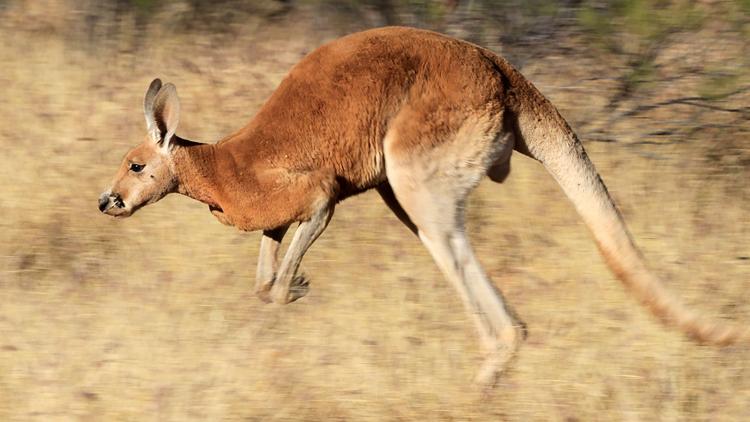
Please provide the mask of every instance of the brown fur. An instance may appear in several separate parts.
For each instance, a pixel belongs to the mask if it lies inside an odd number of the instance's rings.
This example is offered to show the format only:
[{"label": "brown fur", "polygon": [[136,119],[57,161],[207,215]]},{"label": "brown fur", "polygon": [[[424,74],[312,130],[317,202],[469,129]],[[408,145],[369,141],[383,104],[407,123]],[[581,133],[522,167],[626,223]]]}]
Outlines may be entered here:
[{"label": "brown fur", "polygon": [[[304,252],[324,229],[338,200],[376,187],[390,208],[423,241],[471,311],[489,356],[481,378],[491,380],[512,355],[518,342],[518,328],[470,249],[463,227],[463,212],[466,196],[484,174],[499,182],[508,176],[510,154],[513,149],[541,161],[560,184],[590,228],[612,271],[658,316],[701,340],[723,344],[747,337],[743,331],[699,319],[671,297],[645,267],[614,204],[574,133],[559,113],[538,90],[502,58],[481,47],[431,32],[406,28],[383,28],[350,35],[319,48],[296,65],[249,124],[216,144],[199,144],[172,136],[179,117],[179,104],[174,86],[155,80],[143,103],[151,138],[128,154],[110,191],[103,195],[99,205],[106,213],[125,217],[144,204],[154,202],[169,192],[178,192],[204,202],[221,222],[245,230],[264,230],[256,290],[263,299],[286,303],[306,294],[307,282],[295,275]],[[279,264],[275,254],[288,225],[302,222],[283,261]],[[140,174],[127,170],[131,162],[148,163]]]}]

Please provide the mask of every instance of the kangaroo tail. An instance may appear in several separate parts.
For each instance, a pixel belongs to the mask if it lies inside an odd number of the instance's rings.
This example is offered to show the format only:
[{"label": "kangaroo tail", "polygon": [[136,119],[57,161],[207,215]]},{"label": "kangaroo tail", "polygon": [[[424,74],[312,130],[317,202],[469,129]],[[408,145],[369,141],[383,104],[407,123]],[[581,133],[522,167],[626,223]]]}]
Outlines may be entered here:
[{"label": "kangaroo tail", "polygon": [[690,336],[701,342],[723,345],[750,340],[750,328],[731,326],[706,319],[692,311],[665,289],[659,279],[648,270],[640,253],[633,241],[620,214],[595,168],[589,159],[576,135],[555,108],[533,85],[501,58],[496,56],[495,61],[508,88],[506,92],[507,102],[514,113],[516,137],[515,150],[541,162],[556,180],[573,204],[592,233],[601,252],[611,270],[653,314],[666,323],[677,327]]}]

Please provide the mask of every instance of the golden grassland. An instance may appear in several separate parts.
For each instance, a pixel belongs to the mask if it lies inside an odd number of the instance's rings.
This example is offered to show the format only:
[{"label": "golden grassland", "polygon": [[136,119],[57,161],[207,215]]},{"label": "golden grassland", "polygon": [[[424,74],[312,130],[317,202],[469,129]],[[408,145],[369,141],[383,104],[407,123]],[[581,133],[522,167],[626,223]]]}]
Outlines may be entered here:
[{"label": "golden grassland", "polygon": [[[145,134],[140,106],[148,81],[157,76],[177,84],[183,103],[181,136],[211,141],[244,124],[292,64],[331,34],[303,37],[288,28],[249,30],[228,37],[166,32],[154,27],[140,40],[119,39],[96,48],[76,48],[53,28],[26,32],[2,28],[0,50],[0,140],[3,150],[0,178],[0,421],[126,420],[507,420],[511,421],[642,420],[746,420],[750,414],[750,352],[747,346],[719,348],[700,346],[660,324],[632,299],[605,267],[578,216],[541,166],[521,156],[514,157],[511,178],[501,186],[486,181],[471,198],[469,229],[482,262],[529,329],[528,339],[495,390],[485,396],[470,382],[481,361],[473,328],[459,300],[418,242],[389,212],[373,192],[341,203],[330,226],[302,263],[313,288],[308,296],[289,306],[264,305],[251,294],[259,233],[241,233],[216,222],[203,205],[174,195],[126,220],[116,221],[100,216],[95,203],[126,150]],[[649,263],[676,294],[704,313],[742,324],[750,323],[750,199],[747,118],[729,129],[704,130],[680,142],[641,143],[644,131],[685,115],[692,107],[680,104],[609,123],[605,105],[612,88],[608,79],[585,77],[616,72],[604,61],[551,54],[523,68],[579,130],[607,127],[619,142],[585,142],[588,150],[620,206]],[[690,79],[679,86],[654,87],[655,102],[695,88]],[[720,124],[728,113],[708,110],[700,120]]]}]

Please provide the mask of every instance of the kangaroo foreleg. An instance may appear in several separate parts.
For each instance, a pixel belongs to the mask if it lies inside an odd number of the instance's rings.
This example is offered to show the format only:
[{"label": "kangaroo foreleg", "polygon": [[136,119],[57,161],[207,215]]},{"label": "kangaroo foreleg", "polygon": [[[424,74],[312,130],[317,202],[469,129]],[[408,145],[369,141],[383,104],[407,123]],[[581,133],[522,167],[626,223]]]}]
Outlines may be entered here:
[{"label": "kangaroo foreleg", "polygon": [[285,304],[292,302],[304,296],[309,288],[306,280],[296,274],[302,259],[307,250],[325,229],[333,213],[334,207],[333,203],[327,202],[316,211],[310,220],[301,222],[296,231],[289,247],[283,259],[275,280],[271,289],[271,298],[274,303]]},{"label": "kangaroo foreleg", "polygon": [[259,252],[254,291],[257,296],[262,300],[267,303],[271,302],[270,293],[271,288],[274,282],[279,265],[278,256],[278,251],[284,236],[288,229],[289,225],[263,231]]}]

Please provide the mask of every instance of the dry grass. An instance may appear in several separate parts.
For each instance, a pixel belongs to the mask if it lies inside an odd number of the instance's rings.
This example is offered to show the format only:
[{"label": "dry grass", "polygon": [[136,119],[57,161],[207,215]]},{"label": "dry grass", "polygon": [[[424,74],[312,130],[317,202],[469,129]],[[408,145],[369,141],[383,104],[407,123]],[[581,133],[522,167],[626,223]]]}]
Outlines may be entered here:
[{"label": "dry grass", "polygon": [[[123,222],[99,216],[94,203],[124,152],[142,138],[141,97],[152,76],[175,82],[183,100],[182,136],[213,140],[244,123],[294,62],[329,35],[300,39],[285,27],[242,30],[232,37],[166,32],[154,27],[141,41],[123,39],[78,49],[53,25],[28,32],[3,27],[0,66],[0,142],[5,150],[0,171],[0,227],[4,241],[0,247],[0,420],[517,420],[744,420],[750,408],[750,353],[746,347],[718,348],[700,346],[661,326],[623,290],[608,272],[575,212],[539,165],[515,156],[512,178],[503,185],[483,184],[473,197],[470,228],[479,256],[531,332],[518,357],[493,394],[484,397],[469,383],[480,362],[474,331],[457,298],[418,242],[391,216],[375,194],[366,194],[341,204],[329,229],[309,252],[302,266],[313,282],[310,296],[285,308],[261,304],[251,293],[259,234],[240,233],[217,223],[201,204],[172,196]],[[653,268],[691,305],[722,318],[749,323],[750,239],[747,126],[744,122],[733,142],[704,136],[677,144],[591,143],[587,145]],[[607,71],[605,64],[552,56],[524,69],[580,128],[604,122],[607,81],[569,87],[565,78],[582,68]],[[630,118],[617,133],[623,139],[679,110]]]}]

